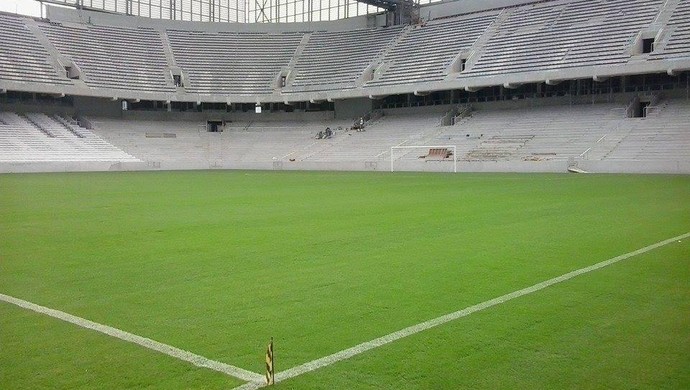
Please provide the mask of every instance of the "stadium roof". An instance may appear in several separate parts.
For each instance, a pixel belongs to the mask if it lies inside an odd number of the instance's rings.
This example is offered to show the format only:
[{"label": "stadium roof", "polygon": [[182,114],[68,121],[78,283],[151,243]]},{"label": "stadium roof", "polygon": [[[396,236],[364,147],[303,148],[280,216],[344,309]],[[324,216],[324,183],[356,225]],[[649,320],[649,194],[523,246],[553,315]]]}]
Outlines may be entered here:
[{"label": "stadium roof", "polygon": [[18,1],[32,1],[49,4],[100,11],[112,12],[158,19],[164,19],[209,22],[305,22],[334,20],[389,10],[400,9],[399,5],[405,3],[426,3],[439,0],[247,0],[113,0],[109,1],[99,0],[14,0]]},{"label": "stadium roof", "polygon": [[416,3],[412,0],[356,0],[359,2],[374,6],[380,8],[387,10],[393,10],[397,8],[402,5],[413,5]]}]

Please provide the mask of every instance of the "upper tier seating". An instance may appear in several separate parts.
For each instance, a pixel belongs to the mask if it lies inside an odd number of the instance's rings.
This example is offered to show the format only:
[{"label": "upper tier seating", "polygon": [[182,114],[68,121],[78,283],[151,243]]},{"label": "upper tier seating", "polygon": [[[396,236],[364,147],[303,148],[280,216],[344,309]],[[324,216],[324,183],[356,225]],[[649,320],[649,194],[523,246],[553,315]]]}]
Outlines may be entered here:
[{"label": "upper tier seating", "polygon": [[645,27],[654,20],[662,4],[662,0],[575,0],[571,1],[546,2],[514,8],[497,32],[484,47],[484,51],[473,66],[460,76],[481,76],[519,72],[540,71],[585,66],[620,64],[625,62],[631,57],[630,46],[633,38]]},{"label": "upper tier seating", "polygon": [[81,25],[65,25],[50,23],[41,23],[40,28],[61,53],[74,61],[84,73],[84,80],[88,86],[95,87],[147,91],[164,91],[172,92],[176,90],[166,76],[167,63],[160,34],[152,29]]},{"label": "upper tier seating", "polygon": [[356,81],[371,62],[375,58],[399,35],[402,30],[400,26],[387,28],[355,30],[349,31],[317,31],[312,34],[304,50],[295,65],[296,75],[292,84],[293,90],[330,89],[349,87],[354,87]]},{"label": "upper tier seating", "polygon": [[[667,70],[661,60],[690,58],[690,0],[551,0],[433,20],[416,26],[361,29],[348,31],[264,32],[216,32],[169,29],[165,32],[144,28],[96,26],[92,24],[36,22],[53,46],[43,47],[45,37],[32,34],[34,22],[20,16],[0,14],[0,30],[4,38],[0,44],[0,80],[21,81],[48,84],[83,85],[68,79],[56,68],[59,58],[50,58],[56,48],[60,55],[73,60],[81,70],[84,82],[90,87],[151,92],[177,92],[169,67],[181,67],[186,93],[218,95],[224,94],[261,95],[283,93],[288,101],[291,93],[356,89],[366,77],[362,77],[365,70],[375,70],[372,80],[364,82],[363,87],[407,86],[406,92],[416,92],[415,83],[438,82],[442,81],[483,78],[490,83],[493,76],[515,74],[516,83],[521,83],[523,73],[562,70],[586,67],[620,67],[621,71],[631,70],[624,65],[661,64],[659,72]],[[641,32],[650,33],[657,28],[662,32],[654,52],[648,55],[634,55],[633,44]],[[286,76],[287,86],[281,90],[280,76]],[[462,60],[466,60],[466,69],[461,71]],[[559,74],[557,78],[568,78],[568,74]]]},{"label": "upper tier seating", "polygon": [[223,94],[227,93],[244,94],[264,94],[273,92],[275,80],[282,68],[287,67],[303,36],[303,33],[244,33],[224,32],[216,33],[193,31],[168,30],[167,34],[178,66],[187,72],[188,78],[187,92]]},{"label": "upper tier seating", "polygon": [[34,35],[26,26],[23,19],[8,15],[0,14],[0,79],[15,81],[44,83],[51,84],[64,84],[68,85],[73,83],[63,74],[59,74],[51,62],[49,54]]},{"label": "upper tier seating", "polygon": [[431,21],[421,26],[416,26],[393,47],[383,58],[383,74],[366,84],[372,86],[378,86],[442,80],[445,76],[447,68],[458,54],[471,48],[476,41],[496,18],[497,12],[487,12],[440,20]]},{"label": "upper tier seating", "polygon": [[657,54],[652,55],[653,58],[665,58],[690,57],[690,0],[681,0],[668,23],[667,28],[671,30],[671,34],[665,47]]}]

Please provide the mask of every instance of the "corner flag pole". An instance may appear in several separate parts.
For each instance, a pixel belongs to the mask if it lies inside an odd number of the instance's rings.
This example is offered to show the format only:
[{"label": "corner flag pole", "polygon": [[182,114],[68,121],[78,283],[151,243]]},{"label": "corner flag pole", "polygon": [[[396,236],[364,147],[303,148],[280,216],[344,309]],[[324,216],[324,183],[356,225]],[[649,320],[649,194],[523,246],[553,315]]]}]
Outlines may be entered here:
[{"label": "corner flag pole", "polygon": [[274,353],[273,352],[273,338],[272,336],[270,342],[268,345],[266,353],[266,360],[265,358],[266,366],[266,385],[274,385],[275,381]]}]

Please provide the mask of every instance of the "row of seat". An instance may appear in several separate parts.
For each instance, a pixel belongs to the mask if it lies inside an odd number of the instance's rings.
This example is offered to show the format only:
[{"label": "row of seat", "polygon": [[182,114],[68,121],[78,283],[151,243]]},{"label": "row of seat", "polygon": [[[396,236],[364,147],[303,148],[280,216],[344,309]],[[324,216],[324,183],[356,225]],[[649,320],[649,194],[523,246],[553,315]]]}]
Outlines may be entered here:
[{"label": "row of seat", "polygon": [[59,75],[47,51],[30,30],[26,26],[23,19],[5,14],[0,14],[0,57],[0,79],[15,81],[22,81],[62,85],[72,84],[70,80]]},{"label": "row of seat", "polygon": [[354,87],[356,81],[367,67],[402,31],[401,26],[378,29],[364,29],[342,32],[318,31],[312,34],[302,53],[297,60],[295,67],[296,74],[292,83],[292,87],[304,87],[316,85],[322,86],[337,85],[341,88],[343,84]]},{"label": "row of seat", "polygon": [[276,78],[281,69],[287,66],[302,38],[302,33],[267,34],[245,33],[216,33],[169,30],[167,34],[178,66],[187,72],[189,84],[185,87],[188,92],[199,93],[213,93],[260,94],[273,92]]},{"label": "row of seat", "polygon": [[[520,8],[513,12],[486,45],[483,54],[466,74],[471,76],[560,69],[573,67],[620,64],[625,62],[631,58],[630,45],[635,37],[641,30],[652,22],[660,10],[663,0],[616,0],[612,1],[588,0],[560,2],[563,6],[557,7],[550,3],[541,3]],[[529,20],[538,22],[530,25]]]},{"label": "row of seat", "polygon": [[445,76],[446,69],[458,54],[469,50],[476,41],[496,18],[497,12],[487,12],[489,13],[476,14],[463,17],[444,20],[432,21],[422,26],[416,26],[396,45],[390,51],[383,59],[383,63],[387,68],[381,75],[368,83],[368,85],[376,86],[417,82],[442,80]]},{"label": "row of seat", "polygon": [[61,54],[67,56],[79,66],[88,85],[93,87],[170,92],[174,91],[170,78],[166,73],[167,62],[159,32],[149,29],[133,29],[86,25],[76,27],[40,22],[39,27]]},{"label": "row of seat", "polygon": [[[481,108],[452,126],[440,126],[440,113],[406,110],[393,110],[361,131],[349,130],[347,121],[316,119],[302,121],[248,122],[240,121],[229,123],[222,133],[207,133],[203,122],[121,120],[100,118],[90,118],[100,136],[122,149],[146,161],[184,162],[190,161],[210,163],[218,159],[230,164],[269,162],[273,161],[326,163],[341,162],[391,162],[390,146],[420,146],[416,148],[401,149],[393,156],[395,160],[420,161],[419,157],[429,153],[431,149],[455,145],[457,161],[567,161],[571,159],[606,161],[690,161],[687,151],[690,146],[690,107],[687,100],[668,100],[652,110],[647,118],[625,118],[623,104],[540,105],[533,107],[517,106],[513,109]],[[332,138],[325,140],[314,139],[314,134],[328,126],[337,132]],[[170,138],[152,135],[173,134]]]},{"label": "row of seat", "polygon": [[97,136],[89,130],[72,123],[67,119],[58,116],[50,117],[41,113],[30,113],[23,116],[10,112],[0,112],[0,162],[26,162],[49,161],[89,162],[100,161],[118,162],[127,161],[131,162],[140,160],[128,154]]},{"label": "row of seat", "polygon": [[671,34],[665,47],[662,53],[654,56],[655,58],[672,57],[680,57],[687,56],[690,51],[690,1],[685,0],[680,2],[671,17],[667,26],[671,30]]}]

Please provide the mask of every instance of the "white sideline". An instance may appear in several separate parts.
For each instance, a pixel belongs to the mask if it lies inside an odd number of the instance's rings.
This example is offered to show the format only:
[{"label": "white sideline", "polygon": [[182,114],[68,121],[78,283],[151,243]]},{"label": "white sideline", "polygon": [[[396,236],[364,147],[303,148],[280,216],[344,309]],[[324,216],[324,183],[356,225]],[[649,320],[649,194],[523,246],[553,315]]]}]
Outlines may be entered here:
[{"label": "white sideline", "polygon": [[[532,293],[561,282],[566,281],[575,277],[650,251],[674,242],[690,237],[690,232],[683,234],[642,248],[559,276],[534,285],[466,308],[461,310],[426,321],[360,344],[355,346],[303,364],[275,374],[275,381],[277,382],[298,376],[349,358],[367,351],[446,323],[467,316],[471,314],[528,294]],[[264,382],[254,381],[237,387],[233,390],[254,390],[266,386]]]},{"label": "white sideline", "polygon": [[0,300],[38,313],[43,314],[89,329],[129,342],[133,343],[181,360],[191,363],[196,366],[211,369],[245,381],[251,381],[255,382],[261,380],[264,376],[230,365],[209,359],[199,355],[150,339],[127,332],[116,328],[101,324],[79,317],[57,310],[38,305],[24,300],[3,294],[0,294]]}]

